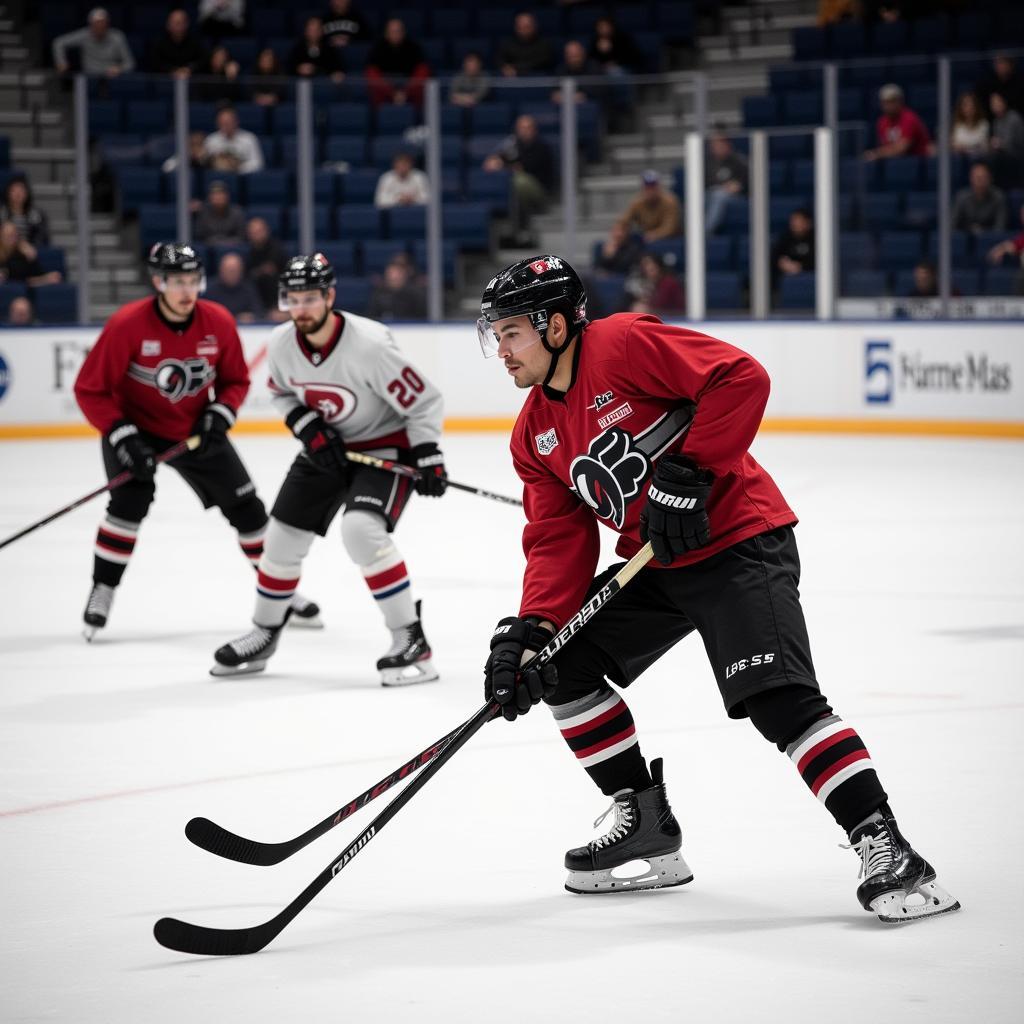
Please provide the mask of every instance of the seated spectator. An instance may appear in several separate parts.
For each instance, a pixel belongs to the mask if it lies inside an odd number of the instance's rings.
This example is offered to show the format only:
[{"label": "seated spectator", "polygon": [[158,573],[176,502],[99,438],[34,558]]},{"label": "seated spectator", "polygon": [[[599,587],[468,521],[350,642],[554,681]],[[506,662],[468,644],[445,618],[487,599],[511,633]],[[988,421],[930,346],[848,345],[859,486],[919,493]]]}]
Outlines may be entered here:
[{"label": "seated spectator", "polygon": [[551,146],[540,137],[536,120],[531,115],[521,115],[515,120],[514,134],[504,141],[497,152],[488,156],[482,167],[488,171],[511,170],[513,175],[513,206],[512,217],[517,233],[517,241],[525,245],[533,244],[527,232],[530,215],[545,209],[556,187],[555,157]]},{"label": "seated spectator", "polygon": [[[1024,229],[1013,238],[1003,241],[990,248],[986,254],[988,261],[994,265],[998,265],[1008,258],[1013,258],[1019,260],[1022,270],[1022,283],[1024,283]],[[1022,205],[1019,212],[1021,224],[1024,228],[1024,205]]]},{"label": "seated spectator", "polygon": [[242,35],[245,29],[246,5],[245,0],[200,0],[198,10],[198,20],[201,31],[216,42],[228,37]]},{"label": "seated spectator", "polygon": [[175,77],[186,77],[197,71],[206,61],[206,52],[203,46],[189,31],[190,24],[188,14],[183,9],[172,9],[168,15],[164,33],[152,44],[147,63],[147,69],[154,72],[167,73]]},{"label": "seated spectator", "polygon": [[862,157],[869,161],[899,157],[932,155],[934,148],[928,130],[918,115],[905,105],[903,91],[899,85],[887,84],[878,92],[882,111],[876,123],[877,148],[866,150]]},{"label": "seated spectator", "polygon": [[773,287],[777,285],[782,276],[815,271],[815,241],[811,214],[807,209],[801,208],[790,214],[787,229],[780,235],[772,249],[772,269]]},{"label": "seated spectator", "polygon": [[631,308],[633,312],[650,313],[660,316],[676,316],[685,313],[685,293],[680,282],[666,266],[661,256],[647,251],[641,258],[638,269],[638,273],[627,282],[626,289],[634,298]]},{"label": "seated spectator", "polygon": [[325,43],[334,48],[347,46],[350,42],[364,39],[367,35],[367,25],[362,15],[349,0],[330,0],[329,6],[322,19]]},{"label": "seated spectator", "polygon": [[86,75],[111,78],[135,69],[135,60],[124,34],[121,30],[111,27],[108,13],[103,7],[95,7],[88,13],[86,27],[60,35],[52,42],[52,53],[54,66],[59,73],[67,73],[70,69],[68,50],[74,49],[79,51],[79,66]]},{"label": "seated spectator", "polygon": [[425,173],[415,168],[413,156],[405,152],[395,153],[392,163],[392,169],[383,173],[378,181],[375,192],[374,203],[378,208],[384,209],[397,206],[424,205],[429,201],[429,182]]},{"label": "seated spectator", "polygon": [[3,204],[0,208],[0,221],[11,221],[16,225],[23,240],[33,247],[49,245],[49,231],[48,222],[45,212],[33,205],[31,191],[27,180],[17,176],[9,181],[4,192]]},{"label": "seated spectator", "polygon": [[423,84],[431,73],[419,44],[407,37],[404,23],[399,18],[390,18],[386,23],[383,36],[374,44],[369,53],[366,73],[372,102],[376,105],[386,103],[403,104],[407,101],[419,106],[422,102]]},{"label": "seated spectator", "polygon": [[286,258],[280,243],[272,237],[266,219],[255,217],[249,220],[246,227],[246,238],[249,248],[246,260],[246,271],[249,278],[257,289],[264,309],[271,311],[271,319],[276,319],[278,294],[278,278],[286,263]]},{"label": "seated spectator", "polygon": [[970,186],[959,191],[955,198],[952,213],[952,226],[954,230],[976,233],[983,231],[1004,229],[1007,221],[1007,202],[1005,194],[993,185],[991,171],[984,163],[976,163],[971,167],[969,176]]},{"label": "seated spectator", "polygon": [[[210,161],[205,148],[206,137],[202,131],[190,131],[188,139],[188,160],[190,168],[197,169],[207,167]],[[172,155],[162,163],[161,168],[164,173],[173,173],[176,169],[178,164],[177,155]]]},{"label": "seated spectator", "polygon": [[387,264],[382,280],[373,287],[366,311],[368,317],[384,321],[425,319],[427,312],[426,292],[423,284],[415,279],[414,270],[408,257],[398,256]]},{"label": "seated spectator", "polygon": [[5,221],[0,226],[0,283],[7,281],[21,282],[31,287],[37,287],[61,282],[62,276],[59,271],[45,272],[39,263],[35,250],[23,240],[17,227],[12,221]]},{"label": "seated spectator", "polygon": [[603,274],[628,275],[634,271],[645,251],[641,242],[629,229],[622,220],[613,224],[606,239],[601,246],[594,264],[595,273]]},{"label": "seated spectator", "polygon": [[210,54],[206,62],[197,74],[197,81],[193,91],[201,100],[211,102],[236,102],[242,99],[242,89],[239,81],[240,67],[237,61],[232,59],[227,48],[222,45],[217,45]]},{"label": "seated spectator", "polygon": [[1015,58],[1006,53],[998,53],[993,58],[991,71],[979,81],[976,91],[985,109],[992,113],[991,100],[992,94],[998,92],[1005,100],[1008,107],[1024,115],[1024,74],[1017,67]]},{"label": "seated spectator", "polygon": [[17,296],[10,302],[7,313],[7,325],[12,327],[21,326],[32,326],[35,322],[35,314],[30,300],[24,296]]},{"label": "seated spectator", "polygon": [[710,235],[715,234],[723,221],[733,200],[746,194],[748,185],[748,168],[746,160],[734,150],[730,141],[725,135],[719,133],[712,136],[709,145],[710,150],[705,169],[705,232]]},{"label": "seated spectator", "polygon": [[611,16],[606,15],[597,19],[594,25],[593,34],[589,49],[589,57],[607,74],[618,74],[642,70],[644,65],[644,59],[629,33],[619,28]]},{"label": "seated spectator", "polygon": [[1006,97],[995,91],[990,98],[990,105],[993,113],[992,134],[990,139],[991,163],[994,176],[999,183],[1007,187],[1014,187],[1024,179],[1024,120],[1017,111],[1009,107]]},{"label": "seated spectator", "polygon": [[680,204],[674,193],[664,188],[657,170],[648,170],[642,175],[640,192],[636,195],[617,223],[626,231],[639,230],[646,242],[682,235],[682,228]]},{"label": "seated spectator", "polygon": [[938,285],[935,267],[930,261],[923,260],[914,267],[913,274],[913,283],[907,297],[912,298],[929,298],[938,296]]},{"label": "seated spectator", "polygon": [[288,67],[291,73],[303,77],[312,77],[316,75],[326,75],[336,82],[344,81],[346,65],[340,48],[328,45],[324,39],[322,19],[315,16],[306,19],[303,35],[294,45],[289,56]]},{"label": "seated spectator", "polygon": [[455,76],[451,83],[449,97],[450,103],[463,107],[472,107],[486,100],[491,92],[491,79],[483,70],[483,60],[477,52],[468,52],[463,59],[461,73]]},{"label": "seated spectator", "polygon": [[251,101],[262,106],[274,106],[286,97],[287,85],[284,79],[285,71],[281,66],[273,49],[266,46],[257,56],[254,75],[252,76]]},{"label": "seated spectator", "polygon": [[204,295],[205,299],[216,302],[226,307],[239,323],[252,323],[263,317],[264,309],[259,293],[253,283],[245,277],[243,258],[238,253],[229,252],[222,256],[218,268],[217,276],[208,286]]},{"label": "seated spectator", "polygon": [[215,180],[210,184],[206,202],[201,204],[195,220],[194,232],[196,240],[208,245],[225,245],[242,244],[246,229],[245,215],[238,205],[231,203],[229,191],[223,181]]},{"label": "seated spectator", "polygon": [[[575,40],[570,40],[565,45],[563,51],[563,60],[554,73],[560,78],[572,78],[600,76],[603,72],[600,66],[588,57],[587,52],[583,44]],[[586,86],[577,86],[575,92],[575,102],[584,102],[589,98],[586,91]],[[562,99],[562,93],[560,88],[553,92],[551,98],[553,102],[560,103]],[[597,97],[599,102],[607,98],[605,93]]]},{"label": "seated spectator", "polygon": [[860,15],[860,5],[858,0],[819,0],[817,22],[820,27],[846,20],[856,20]]},{"label": "seated spectator", "polygon": [[264,160],[261,145],[256,137],[252,132],[239,128],[237,112],[230,106],[224,106],[216,115],[217,130],[204,139],[204,153],[210,167],[216,170],[247,174],[264,169]]},{"label": "seated spectator", "polygon": [[989,144],[989,121],[982,116],[981,107],[975,94],[971,92],[964,92],[958,99],[954,112],[951,139],[951,148],[955,152],[969,156],[977,156],[986,152]]},{"label": "seated spectator", "polygon": [[513,35],[505,39],[500,43],[497,54],[497,63],[505,77],[512,77],[550,72],[555,63],[553,49],[549,41],[540,36],[536,20],[533,14],[523,10],[515,15],[513,26]]}]

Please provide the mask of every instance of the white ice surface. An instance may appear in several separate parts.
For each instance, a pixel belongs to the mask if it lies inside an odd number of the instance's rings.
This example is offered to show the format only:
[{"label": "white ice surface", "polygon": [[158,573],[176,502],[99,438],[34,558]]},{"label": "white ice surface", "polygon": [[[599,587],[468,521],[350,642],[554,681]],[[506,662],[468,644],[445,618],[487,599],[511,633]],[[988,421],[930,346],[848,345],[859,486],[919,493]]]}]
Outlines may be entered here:
[{"label": "white ice surface", "polygon": [[[1024,447],[1006,442],[778,437],[760,439],[756,451],[801,516],[802,590],[822,690],[867,741],[904,831],[966,908],[961,913],[900,929],[882,926],[856,904],[857,860],[788,762],[745,723],[727,721],[699,640],[690,637],[628,692],[646,755],[662,755],[694,882],[680,889],[587,899],[563,892],[563,850],[584,841],[605,802],[567,753],[542,707],[514,725],[489,724],[261,955],[231,959],[188,958],[157,946],[150,928],[164,914],[218,926],[250,925],[272,917],[371,819],[383,799],[277,868],[257,868],[221,860],[191,846],[181,831],[188,818],[203,814],[243,834],[274,841],[297,835],[471,714],[481,703],[481,667],[493,622],[517,608],[520,512],[460,493],[412,504],[398,532],[444,680],[428,687],[382,691],[372,668],[388,637],[336,533],[313,546],[302,589],[324,606],[325,632],[289,631],[266,675],[216,682],[207,675],[213,649],[248,626],[253,580],[218,513],[204,513],[174,473],[162,469],[158,497],[102,638],[89,647],[79,637],[100,500],[0,551],[0,1020],[61,1022],[504,1021],[1019,1021],[1024,1019],[1024,891],[1020,885],[1024,631]],[[94,441],[0,444],[0,537],[60,506],[102,479]],[[493,435],[448,438],[449,470],[456,479],[517,493],[502,439]],[[238,442],[268,505],[295,449],[290,439],[241,437]]]}]

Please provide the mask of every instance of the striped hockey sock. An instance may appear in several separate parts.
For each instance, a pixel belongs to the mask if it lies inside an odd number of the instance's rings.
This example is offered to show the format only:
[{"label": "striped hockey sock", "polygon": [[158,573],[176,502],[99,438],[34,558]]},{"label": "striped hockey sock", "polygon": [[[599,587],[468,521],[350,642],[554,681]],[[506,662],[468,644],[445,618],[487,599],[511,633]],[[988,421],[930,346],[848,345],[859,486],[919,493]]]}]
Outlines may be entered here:
[{"label": "striped hockey sock", "polygon": [[633,718],[628,707],[620,695],[606,685],[570,703],[550,707],[556,723],[569,747],[595,783],[605,794],[611,796],[627,788],[638,790],[648,788],[652,782],[640,749]]},{"label": "striped hockey sock", "polygon": [[401,555],[396,549],[392,548],[391,552],[383,558],[368,565],[360,567],[367,585],[384,616],[387,627],[393,630],[409,625],[417,619],[407,569]]},{"label": "striped hockey sock", "polygon": [[258,569],[260,560],[263,553],[266,526],[256,532],[247,534],[238,533],[238,541],[243,554],[251,563],[253,567]]},{"label": "striped hockey sock", "polygon": [[112,587],[118,586],[132,555],[141,523],[128,521],[107,515],[98,528],[94,551],[94,582],[105,584]]},{"label": "striped hockey sock", "polygon": [[786,752],[812,792],[825,806],[844,830],[848,833],[886,801],[887,797],[881,785],[866,747],[857,732],[836,715],[832,714],[817,721],[787,747]]},{"label": "striped hockey sock", "polygon": [[257,625],[269,627],[281,625],[284,620],[287,609],[299,583],[300,565],[286,565],[273,562],[264,554],[260,561],[257,572],[257,592],[256,605],[253,620]]}]

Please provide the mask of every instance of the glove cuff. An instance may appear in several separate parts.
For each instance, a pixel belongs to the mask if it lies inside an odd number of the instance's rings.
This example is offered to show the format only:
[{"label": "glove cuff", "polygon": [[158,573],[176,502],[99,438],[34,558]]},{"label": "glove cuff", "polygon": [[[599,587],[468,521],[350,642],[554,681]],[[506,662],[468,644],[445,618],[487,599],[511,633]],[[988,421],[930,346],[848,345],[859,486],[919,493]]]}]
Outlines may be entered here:
[{"label": "glove cuff", "polygon": [[225,422],[228,430],[235,425],[237,417],[236,412],[230,407],[220,402],[213,402],[207,408],[208,411],[214,413],[222,418]]},{"label": "glove cuff", "polygon": [[288,414],[285,421],[288,427],[296,437],[302,440],[302,434],[311,427],[317,426],[321,418],[318,412],[304,407],[298,407]]},{"label": "glove cuff", "polygon": [[492,650],[500,644],[514,643],[525,650],[538,651],[553,639],[554,633],[549,629],[539,625],[537,620],[531,617],[525,618],[510,616],[500,620],[491,638],[490,646]]},{"label": "glove cuff", "polygon": [[139,433],[137,426],[130,422],[126,421],[120,421],[114,424],[107,436],[107,439],[111,447],[116,447],[124,440]]},{"label": "glove cuff", "polygon": [[664,456],[658,461],[654,475],[654,481],[664,486],[709,487],[714,483],[714,475],[710,470],[701,467],[690,457],[684,454],[678,453]]}]

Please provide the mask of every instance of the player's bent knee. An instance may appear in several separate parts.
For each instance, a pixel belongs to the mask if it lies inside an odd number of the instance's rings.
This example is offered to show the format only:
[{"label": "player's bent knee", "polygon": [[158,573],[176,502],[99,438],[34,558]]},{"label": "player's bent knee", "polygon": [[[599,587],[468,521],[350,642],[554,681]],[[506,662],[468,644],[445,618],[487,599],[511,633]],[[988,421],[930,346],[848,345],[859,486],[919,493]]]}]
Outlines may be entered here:
[{"label": "player's bent knee", "polygon": [[240,501],[232,506],[222,508],[223,514],[233,528],[243,535],[256,533],[267,525],[268,517],[265,507],[261,499],[255,493],[251,492]]},{"label": "player's bent knee", "polygon": [[797,737],[801,735],[816,721],[832,713],[832,708],[821,693],[809,686],[795,684],[770,689],[747,698],[744,705],[752,724],[767,740],[783,750]]},{"label": "player's bent knee", "polygon": [[264,547],[260,565],[265,572],[264,562],[278,566],[295,566],[302,562],[308,553],[315,535],[312,531],[304,530],[291,526],[271,517],[269,521],[264,539]]},{"label": "player's bent knee", "polygon": [[112,492],[107,508],[107,515],[127,522],[138,523],[144,519],[155,496],[156,487],[154,481],[146,482],[131,480]]},{"label": "player's bent knee", "polygon": [[343,544],[352,561],[359,566],[370,565],[394,553],[395,547],[382,516],[374,512],[358,509],[344,513],[342,518],[341,531]]}]

